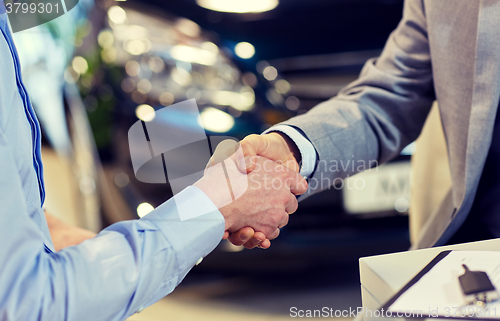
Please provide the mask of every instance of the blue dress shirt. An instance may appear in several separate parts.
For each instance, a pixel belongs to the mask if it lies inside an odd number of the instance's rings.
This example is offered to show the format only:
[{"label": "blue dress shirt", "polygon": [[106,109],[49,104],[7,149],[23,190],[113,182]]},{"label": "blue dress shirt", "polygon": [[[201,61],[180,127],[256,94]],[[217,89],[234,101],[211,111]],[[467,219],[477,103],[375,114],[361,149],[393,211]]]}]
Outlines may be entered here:
[{"label": "blue dress shirt", "polygon": [[194,186],[186,188],[179,199],[190,200],[185,206],[196,212],[200,208],[212,210],[207,214],[187,221],[180,221],[174,201],[168,201],[141,219],[121,222],[110,226],[101,232],[94,238],[55,253],[42,207],[44,196],[43,173],[40,152],[40,131],[37,119],[22,81],[18,56],[9,30],[4,3],[0,0],[0,234],[3,240],[0,249],[0,320],[122,320],[157,301],[172,291],[182,280],[195,263],[214,249],[220,241],[224,231],[224,218],[207,196]]}]

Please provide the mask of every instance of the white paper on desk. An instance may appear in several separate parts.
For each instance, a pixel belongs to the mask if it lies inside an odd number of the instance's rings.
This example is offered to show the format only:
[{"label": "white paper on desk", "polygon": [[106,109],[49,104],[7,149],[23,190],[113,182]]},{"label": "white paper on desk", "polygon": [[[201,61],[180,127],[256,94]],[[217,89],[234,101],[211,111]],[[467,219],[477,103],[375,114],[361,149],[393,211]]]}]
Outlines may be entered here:
[{"label": "white paper on desk", "polygon": [[[440,261],[417,282],[406,291],[387,309],[392,312],[421,311],[424,316],[429,315],[432,310],[432,317],[436,312],[441,317],[461,317],[460,311],[456,310],[465,305],[465,301],[457,278],[465,272],[461,264],[466,264],[471,271],[483,271],[487,273],[491,281],[496,288],[500,290],[500,252],[486,251],[453,251]],[[500,300],[486,305],[489,309],[489,317],[485,313],[480,316],[474,316],[481,318],[500,319]]]}]

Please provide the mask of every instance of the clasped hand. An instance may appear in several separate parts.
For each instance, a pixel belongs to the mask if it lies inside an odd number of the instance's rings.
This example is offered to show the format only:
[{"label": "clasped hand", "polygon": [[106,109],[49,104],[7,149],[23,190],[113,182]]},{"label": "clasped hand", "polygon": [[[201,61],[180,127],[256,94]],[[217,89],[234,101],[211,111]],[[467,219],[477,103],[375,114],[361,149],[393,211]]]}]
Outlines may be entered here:
[{"label": "clasped hand", "polygon": [[[222,164],[209,164],[204,177],[194,184],[204,192],[214,203],[218,207],[225,219],[225,230],[224,239],[228,238],[234,245],[243,245],[247,248],[269,248],[271,240],[277,237],[281,233],[279,229],[288,223],[289,215],[295,212],[298,207],[296,196],[305,193],[308,187],[305,179],[298,174],[299,167],[293,152],[293,147],[282,135],[275,133],[263,135],[250,135],[240,143],[240,153],[236,153]],[[228,193],[228,187],[236,192]],[[243,189],[244,193],[234,196]]]}]

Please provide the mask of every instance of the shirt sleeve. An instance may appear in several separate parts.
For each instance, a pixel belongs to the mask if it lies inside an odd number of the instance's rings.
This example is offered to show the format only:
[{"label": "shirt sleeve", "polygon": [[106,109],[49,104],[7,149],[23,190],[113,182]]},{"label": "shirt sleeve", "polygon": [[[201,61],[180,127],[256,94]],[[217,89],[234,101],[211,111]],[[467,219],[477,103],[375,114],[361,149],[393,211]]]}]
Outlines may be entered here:
[{"label": "shirt sleeve", "polygon": [[280,132],[288,136],[297,146],[301,155],[301,160],[300,175],[308,179],[313,173],[315,169],[316,165],[317,157],[317,153],[312,143],[300,132],[295,128],[291,126],[287,125],[277,125],[270,128],[263,132],[265,134],[272,132]]},{"label": "shirt sleeve", "polygon": [[174,200],[169,200],[141,219],[119,222],[108,227],[94,238],[55,253],[49,253],[45,250],[40,230],[27,214],[21,182],[11,150],[4,134],[0,132],[0,233],[2,240],[0,251],[0,319],[12,320],[122,320],[162,298],[173,290],[200,258],[212,251],[221,240],[224,229],[224,219],[205,194],[195,187],[190,187],[178,194],[180,199],[191,200],[185,207],[195,212],[201,205],[205,214],[210,209],[209,213],[184,221],[180,220]]}]

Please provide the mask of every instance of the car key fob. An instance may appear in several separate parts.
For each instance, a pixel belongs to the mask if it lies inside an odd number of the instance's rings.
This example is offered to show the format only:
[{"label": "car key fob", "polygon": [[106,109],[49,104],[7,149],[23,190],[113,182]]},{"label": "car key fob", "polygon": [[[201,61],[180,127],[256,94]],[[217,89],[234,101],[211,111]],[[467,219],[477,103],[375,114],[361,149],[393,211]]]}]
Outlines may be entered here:
[{"label": "car key fob", "polygon": [[490,280],[486,272],[480,271],[472,271],[464,264],[461,266],[465,269],[465,273],[459,277],[459,282],[467,304],[472,304],[480,306],[483,306],[487,303],[492,302],[497,300],[499,296],[496,289]]}]

